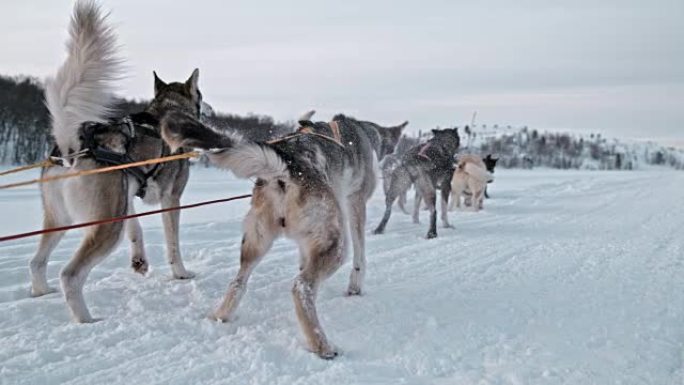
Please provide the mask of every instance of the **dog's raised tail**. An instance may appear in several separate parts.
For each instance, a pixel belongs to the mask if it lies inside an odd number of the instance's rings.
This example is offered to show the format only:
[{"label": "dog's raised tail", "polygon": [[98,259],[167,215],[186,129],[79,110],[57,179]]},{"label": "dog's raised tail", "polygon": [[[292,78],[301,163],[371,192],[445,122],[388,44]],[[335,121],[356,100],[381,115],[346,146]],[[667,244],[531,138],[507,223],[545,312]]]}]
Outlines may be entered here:
[{"label": "dog's raised tail", "polygon": [[93,0],[79,0],[75,6],[69,29],[69,39],[67,43],[67,58],[54,77],[47,81],[45,93],[46,104],[51,116],[52,132],[58,146],[64,154],[80,149],[78,130],[81,124],[86,121],[103,122],[112,113],[113,101],[114,81],[121,78],[123,74],[123,62],[117,55],[117,45],[115,33],[107,23],[107,16]]},{"label": "dog's raised tail", "polygon": [[478,166],[470,162],[467,162],[464,167],[464,171],[472,177],[475,178],[483,183],[485,183],[493,181],[493,175],[488,172],[485,168]]},{"label": "dog's raised tail", "polygon": [[244,138],[236,134],[223,134],[216,131],[196,120],[184,119],[176,119],[172,116],[162,118],[160,122],[162,137],[174,152],[177,148],[197,148],[208,151],[207,155],[212,163],[218,167],[232,171],[238,178],[250,178],[254,177],[268,179],[286,176],[288,171],[286,163],[275,150],[266,144],[255,142]]}]

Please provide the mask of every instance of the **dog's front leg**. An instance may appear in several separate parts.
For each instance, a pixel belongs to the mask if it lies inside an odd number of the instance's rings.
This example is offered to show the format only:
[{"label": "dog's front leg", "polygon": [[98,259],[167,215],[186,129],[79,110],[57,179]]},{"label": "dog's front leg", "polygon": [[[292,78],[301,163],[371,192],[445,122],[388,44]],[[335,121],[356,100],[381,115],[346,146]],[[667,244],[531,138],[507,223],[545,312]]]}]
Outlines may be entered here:
[{"label": "dog's front leg", "polygon": [[[130,242],[131,266],[134,271],[142,275],[146,274],[149,268],[145,253],[142,228],[137,218],[133,218],[128,220],[126,224],[127,228],[127,234]],[[129,214],[134,214],[134,210],[129,208]]]},{"label": "dog's front leg", "polygon": [[[169,212],[164,212],[162,215],[167,248],[167,257],[173,273],[173,277],[177,279],[190,279],[194,277],[194,273],[185,269],[180,253],[179,242],[179,230],[180,210],[174,210]],[[165,194],[161,200],[162,208],[176,207],[180,205],[180,196]]]},{"label": "dog's front leg", "polygon": [[353,249],[353,263],[347,295],[361,295],[362,289],[366,268],[365,245],[366,200],[360,196],[351,197],[349,201],[350,224]]}]

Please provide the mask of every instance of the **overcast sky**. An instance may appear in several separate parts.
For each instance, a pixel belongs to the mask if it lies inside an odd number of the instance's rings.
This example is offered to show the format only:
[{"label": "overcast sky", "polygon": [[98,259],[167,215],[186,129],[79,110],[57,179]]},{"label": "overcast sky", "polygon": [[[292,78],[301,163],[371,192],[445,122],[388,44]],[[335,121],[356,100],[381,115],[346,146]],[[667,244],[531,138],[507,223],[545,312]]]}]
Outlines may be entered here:
[{"label": "overcast sky", "polygon": [[[468,123],[476,110],[478,123],[521,126],[553,130],[593,131],[626,138],[649,138],[684,146],[684,0],[459,1],[455,0],[389,1],[346,1],[102,0],[104,7],[110,10],[129,68],[129,77],[120,83],[123,97],[151,98],[153,68],[166,81],[186,79],[194,67],[200,67],[200,87],[207,101],[217,110],[242,114],[252,112],[272,115],[278,120],[292,120],[313,107],[322,121],[338,111],[386,124],[409,120],[413,130]],[[0,74],[27,74],[42,77],[52,74],[65,57],[64,44],[72,2],[61,0],[2,1],[0,5]]]}]

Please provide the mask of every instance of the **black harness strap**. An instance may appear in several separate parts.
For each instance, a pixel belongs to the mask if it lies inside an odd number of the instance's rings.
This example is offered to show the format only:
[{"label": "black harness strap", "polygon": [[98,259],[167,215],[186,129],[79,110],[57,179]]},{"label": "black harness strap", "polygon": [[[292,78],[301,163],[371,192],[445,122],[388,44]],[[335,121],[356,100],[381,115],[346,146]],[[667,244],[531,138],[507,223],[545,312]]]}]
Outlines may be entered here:
[{"label": "black harness strap", "polygon": [[[153,116],[145,112],[141,112],[107,124],[88,122],[83,123],[80,130],[80,136],[82,147],[89,150],[85,156],[107,166],[121,165],[136,162],[128,154],[128,149],[132,143],[134,138],[139,135],[152,137],[161,139],[161,135],[154,127],[159,123]],[[126,153],[115,152],[100,145],[96,138],[97,134],[110,131],[112,126],[119,126],[118,131],[126,137]],[[124,173],[136,179],[140,185],[135,195],[144,199],[149,179],[155,177],[163,164],[157,163],[147,173],[141,166],[124,169]],[[50,153],[56,164],[64,165],[59,159],[62,155],[60,149],[55,145]],[[162,145],[161,157],[169,155],[167,145]]]}]

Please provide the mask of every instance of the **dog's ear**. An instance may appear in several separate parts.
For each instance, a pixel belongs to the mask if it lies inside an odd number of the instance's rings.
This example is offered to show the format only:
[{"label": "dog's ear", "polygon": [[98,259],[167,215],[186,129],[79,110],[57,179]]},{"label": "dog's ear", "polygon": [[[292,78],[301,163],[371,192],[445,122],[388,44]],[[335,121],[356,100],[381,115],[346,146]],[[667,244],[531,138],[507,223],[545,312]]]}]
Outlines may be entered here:
[{"label": "dog's ear", "polygon": [[314,123],[312,121],[308,120],[299,120],[298,124],[299,122],[300,127],[313,127],[314,125]]},{"label": "dog's ear", "polygon": [[157,74],[156,71],[153,71],[154,79],[154,91],[156,96],[161,90],[167,86],[167,83],[160,79]]},{"label": "dog's ear", "polygon": [[191,75],[185,83],[185,85],[190,94],[194,97],[199,95],[198,92],[199,69],[198,68],[194,69],[194,70]]},{"label": "dog's ear", "polygon": [[312,117],[315,113],[316,112],[314,109],[303,114],[298,120],[299,122],[306,121],[310,121]]},{"label": "dog's ear", "polygon": [[397,139],[402,136],[401,135],[403,131],[403,129],[407,126],[409,122],[405,120],[405,122],[399,125],[394,127],[390,127],[390,132],[393,138]]},{"label": "dog's ear", "polygon": [[487,160],[491,160],[492,158],[491,154],[489,154],[483,159]]}]

